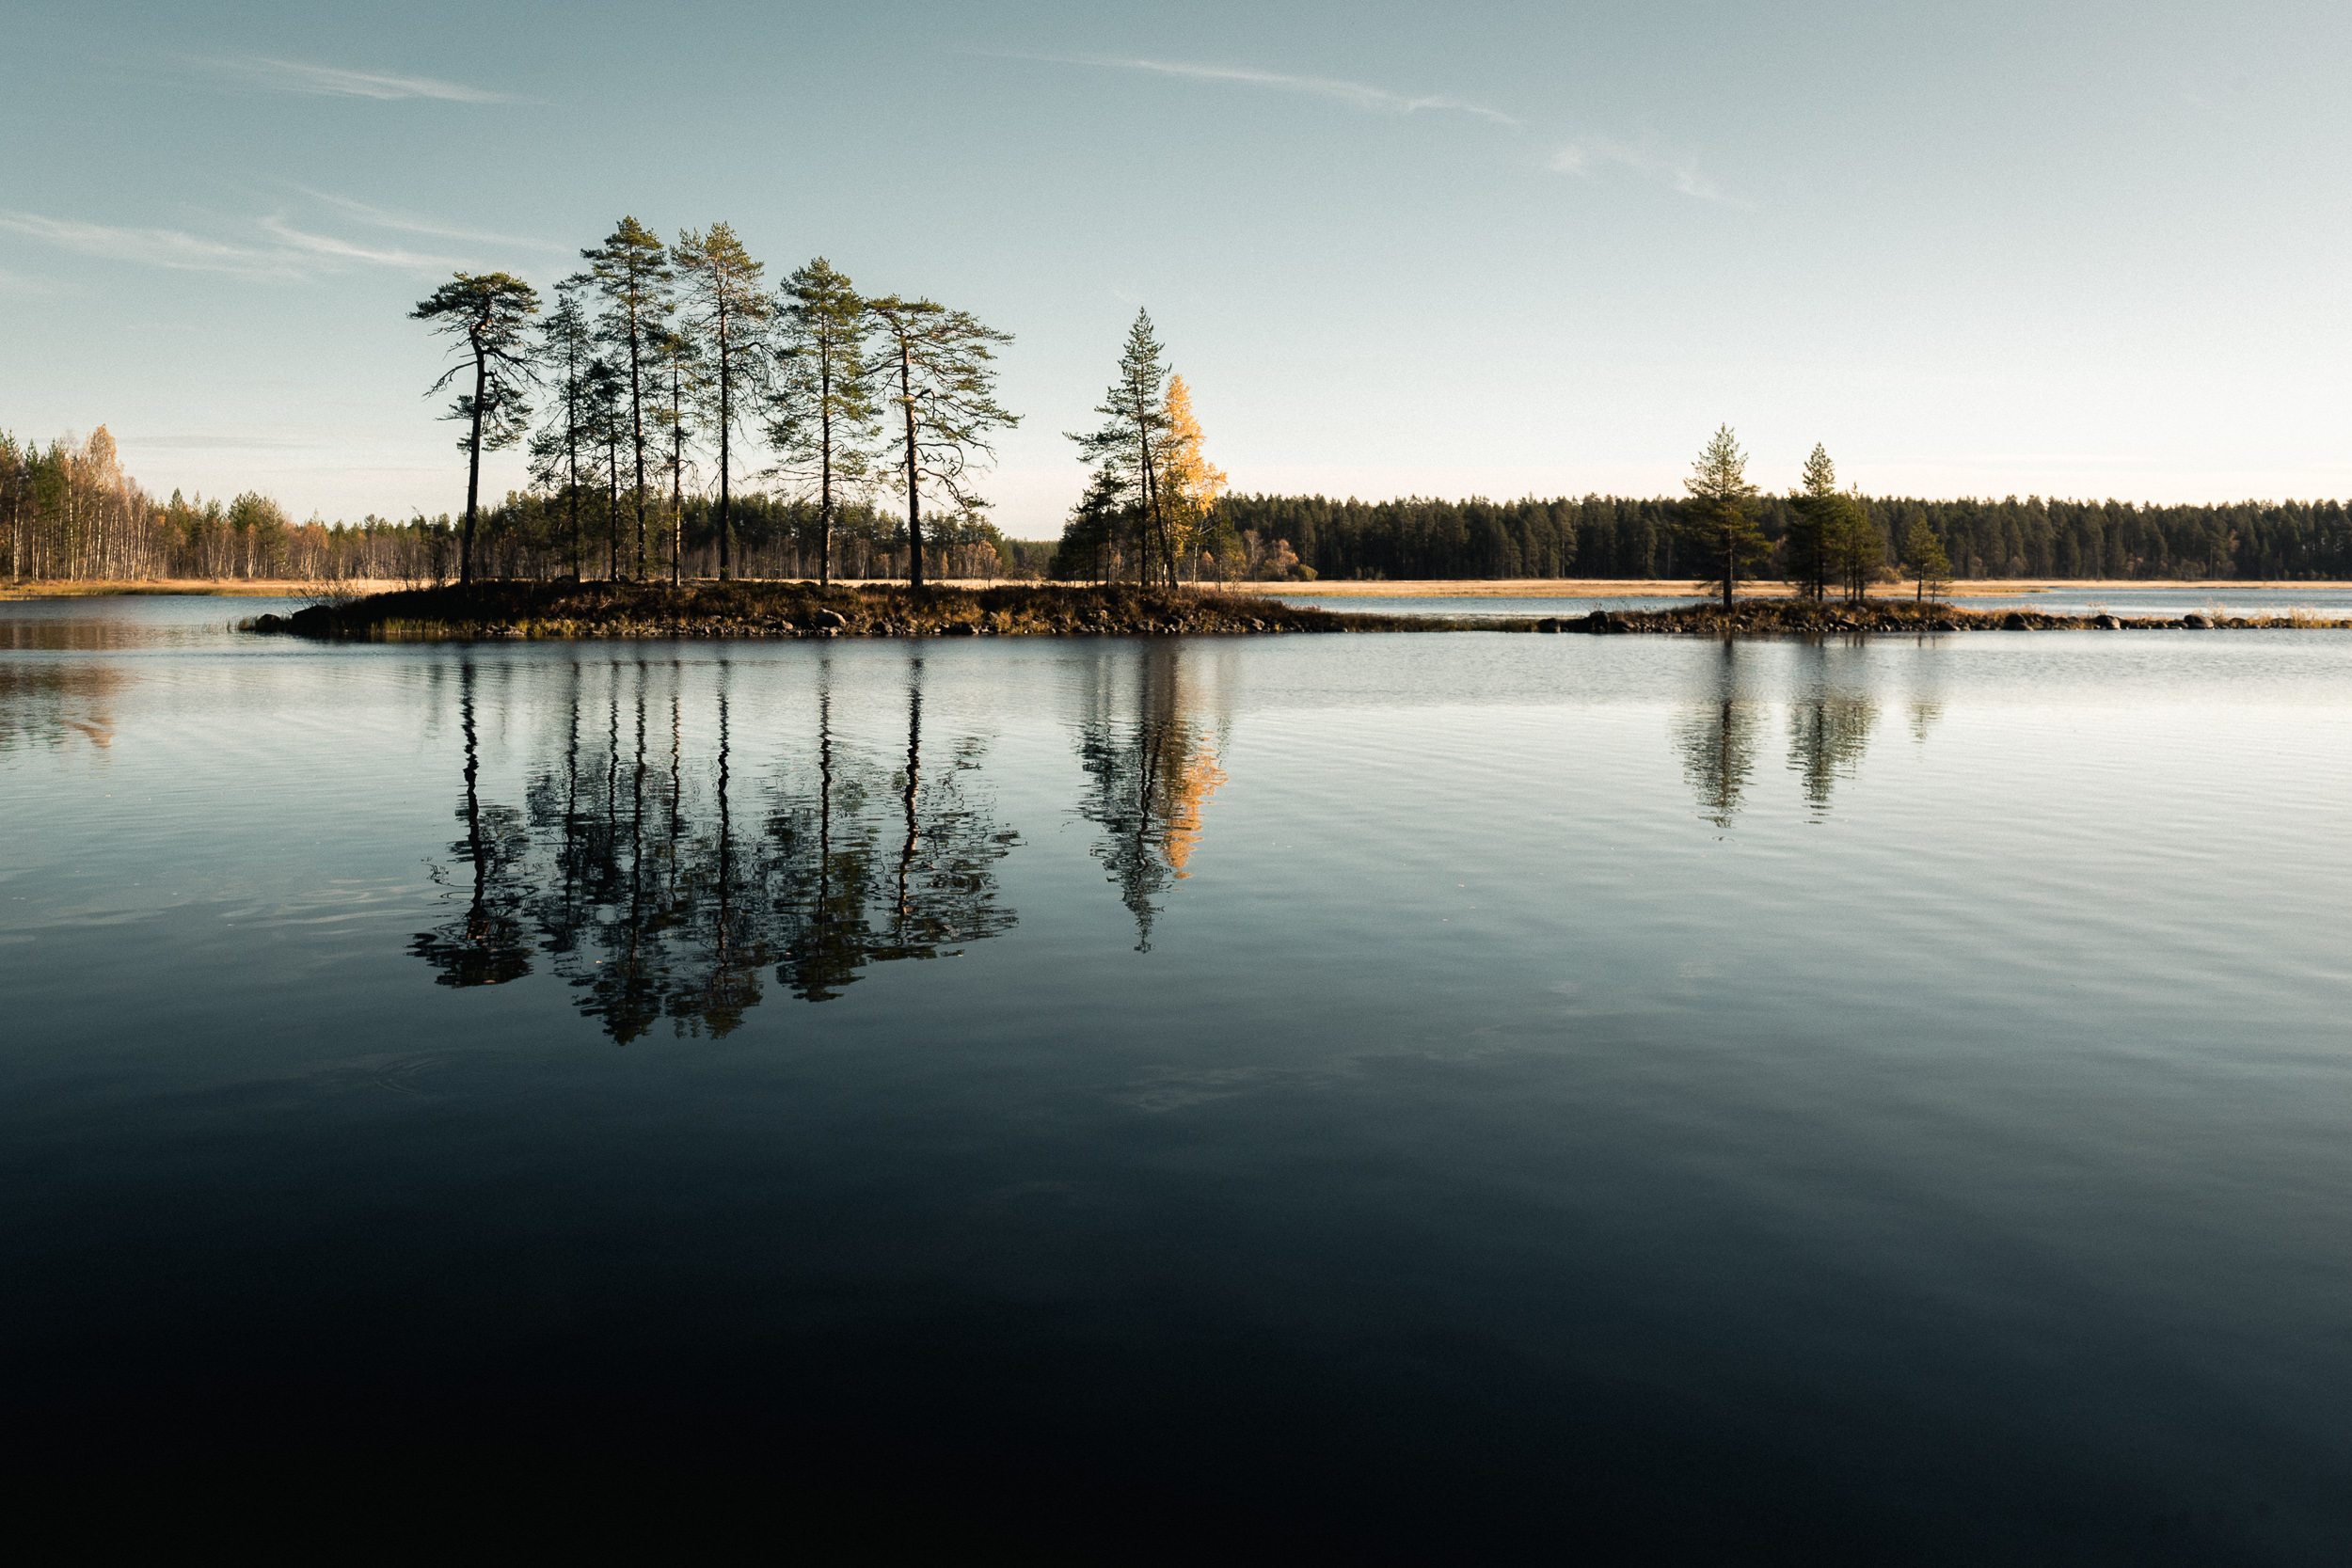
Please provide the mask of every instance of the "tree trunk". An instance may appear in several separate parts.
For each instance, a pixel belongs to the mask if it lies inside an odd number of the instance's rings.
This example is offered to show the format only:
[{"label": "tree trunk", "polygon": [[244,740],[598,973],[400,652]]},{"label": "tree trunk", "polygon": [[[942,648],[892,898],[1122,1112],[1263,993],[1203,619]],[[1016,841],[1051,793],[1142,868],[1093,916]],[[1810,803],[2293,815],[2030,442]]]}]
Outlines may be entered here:
[{"label": "tree trunk", "polygon": [[1727,523],[1724,529],[1724,552],[1723,585],[1723,602],[1727,613],[1733,607],[1738,546],[1738,540],[1735,528]]},{"label": "tree trunk", "polygon": [[645,446],[642,417],[642,370],[640,356],[640,334],[633,305],[630,319],[630,339],[632,439],[634,461],[634,502],[636,535],[635,580],[643,581],[645,574]]},{"label": "tree trunk", "polygon": [[731,375],[727,354],[724,318],[722,312],[719,349],[721,416],[719,434],[720,484],[717,524],[718,540],[717,576],[722,582],[729,579],[731,564],[729,549],[730,502],[731,499],[729,482],[731,403]]},{"label": "tree trunk", "polygon": [[477,364],[476,386],[472,404],[469,452],[469,473],[467,503],[460,556],[460,582],[465,585],[471,582],[472,550],[477,519],[479,469],[482,437],[483,400],[486,386],[486,357],[477,340],[475,346]]},{"label": "tree trunk", "polygon": [[902,400],[905,432],[907,481],[909,507],[909,587],[917,590],[924,586],[924,555],[919,514],[918,469],[916,443],[916,426],[911,392],[911,367],[907,347],[902,340],[900,346]]},{"label": "tree trunk", "polygon": [[673,358],[673,415],[672,587],[679,587],[682,566],[682,470],[683,436],[681,369],[674,352]]},{"label": "tree trunk", "polygon": [[566,436],[569,515],[572,549],[572,575],[576,582],[584,579],[583,547],[580,516],[578,451],[578,380],[576,372],[567,379],[566,397]]},{"label": "tree trunk", "polygon": [[[1152,457],[1148,419],[1148,406],[1138,393],[1137,413],[1139,456],[1144,487],[1145,510],[1144,559],[1141,578],[1147,586],[1153,585],[1157,575],[1154,557],[1163,561],[1169,555],[1164,520],[1161,516],[1156,492],[1154,466]],[[1172,562],[1168,562],[1168,573],[1172,581]]]},{"label": "tree trunk", "polygon": [[833,527],[833,509],[831,411],[831,352],[827,347],[820,370],[820,499],[819,586],[825,587],[830,585],[830,545]]}]

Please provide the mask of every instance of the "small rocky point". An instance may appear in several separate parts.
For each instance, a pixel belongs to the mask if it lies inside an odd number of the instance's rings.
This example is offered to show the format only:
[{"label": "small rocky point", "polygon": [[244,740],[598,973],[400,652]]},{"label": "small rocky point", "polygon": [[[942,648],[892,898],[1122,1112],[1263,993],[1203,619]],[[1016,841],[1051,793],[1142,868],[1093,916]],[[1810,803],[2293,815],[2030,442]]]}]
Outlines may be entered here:
[{"label": "small rocky point", "polygon": [[2197,612],[2172,616],[2122,617],[2106,611],[2078,617],[2022,610],[1968,610],[1943,604],[1882,600],[1861,603],[1781,598],[1735,600],[1728,611],[1719,601],[1659,610],[1596,610],[1583,616],[1542,619],[1534,624],[1538,632],[1816,635],[2068,629],[2084,630],[2302,627],[2352,628],[2352,621],[2321,619],[2309,615],[2218,618]]}]

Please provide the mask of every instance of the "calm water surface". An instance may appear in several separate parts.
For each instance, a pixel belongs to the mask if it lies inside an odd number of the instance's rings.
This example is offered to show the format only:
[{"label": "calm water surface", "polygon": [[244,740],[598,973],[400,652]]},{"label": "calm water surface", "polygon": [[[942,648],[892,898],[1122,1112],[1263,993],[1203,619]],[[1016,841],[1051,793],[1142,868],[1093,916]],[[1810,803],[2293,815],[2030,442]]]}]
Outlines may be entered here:
[{"label": "calm water surface", "polygon": [[[2047,592],[2018,594],[1979,594],[1963,582],[1949,603],[1973,610],[2022,608],[2055,615],[2088,615],[2106,609],[2122,616],[2176,617],[2189,611],[2248,617],[2284,616],[2296,608],[2309,609],[2329,619],[2352,618],[2352,591],[2303,587],[2289,582],[2259,587],[2086,589],[2063,586]],[[1588,598],[1323,594],[1303,591],[1272,595],[1288,603],[1342,611],[1472,619],[1581,616],[1595,610],[1659,610],[1704,601],[1708,595]]]},{"label": "calm water surface", "polygon": [[780,1548],[855,1520],[1094,1560],[1735,1561],[2328,1562],[2352,1550],[2352,980],[2343,912],[2352,863],[2352,639],[2325,633],[2033,634],[1821,644],[1515,636],[313,647],[223,630],[257,601],[153,600],[0,606],[0,1230],[10,1451],[75,1483],[206,1475],[234,1497],[332,1491],[360,1518],[396,1515],[446,1488],[492,1485],[541,1508],[766,1506]]}]

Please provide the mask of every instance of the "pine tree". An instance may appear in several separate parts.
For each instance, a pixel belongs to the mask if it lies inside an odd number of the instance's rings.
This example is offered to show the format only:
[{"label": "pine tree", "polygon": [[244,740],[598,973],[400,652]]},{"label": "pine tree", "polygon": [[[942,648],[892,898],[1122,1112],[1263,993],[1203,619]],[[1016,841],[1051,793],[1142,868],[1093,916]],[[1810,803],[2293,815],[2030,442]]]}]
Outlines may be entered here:
[{"label": "pine tree", "polygon": [[1951,564],[1942,541],[1936,536],[1924,513],[1915,514],[1901,541],[1900,552],[1903,564],[1915,580],[1915,602],[1941,596],[1950,589]]},{"label": "pine tree", "polygon": [[1787,574],[1804,594],[1816,599],[1824,597],[1829,578],[1828,534],[1836,511],[1836,484],[1835,467],[1824,448],[1818,443],[1804,466],[1802,488],[1789,492],[1790,519],[1787,536]]},{"label": "pine tree", "polygon": [[654,340],[654,354],[665,405],[657,412],[657,424],[669,435],[671,488],[668,508],[670,539],[669,561],[672,587],[680,585],[682,567],[683,482],[690,422],[689,409],[698,397],[703,385],[703,367],[699,360],[696,342],[682,333],[665,329]]},{"label": "pine tree", "polygon": [[1745,457],[1727,424],[1711,436],[1683,484],[1692,499],[1686,505],[1687,531],[1718,570],[1724,610],[1732,608],[1736,584],[1746,568],[1763,560],[1770,546],[1749,515],[1749,501],[1759,492],[1744,476]]},{"label": "pine tree", "polygon": [[1107,466],[1095,470],[1082,498],[1073,505],[1049,568],[1051,577],[1064,580],[1104,580],[1104,558],[1119,537],[1127,509],[1123,485]]},{"label": "pine tree", "polygon": [[[522,392],[533,375],[525,323],[538,310],[538,294],[530,285],[504,273],[471,275],[460,272],[412,310],[411,318],[435,322],[437,332],[463,337],[473,372],[473,390],[458,395],[446,418],[466,422],[469,432],[458,444],[468,455],[467,506],[460,549],[460,581],[470,582],[479,502],[480,462],[483,451],[511,445],[526,434],[530,410]],[[467,368],[462,361],[438,378],[427,395],[441,391]]]},{"label": "pine tree", "polygon": [[992,344],[1011,342],[1010,335],[988,328],[967,312],[949,309],[927,299],[909,301],[893,294],[868,303],[867,309],[883,352],[870,363],[874,372],[897,388],[886,399],[897,405],[903,432],[893,436],[889,470],[891,486],[904,491],[908,503],[909,586],[919,589],[925,583],[924,537],[920,508],[921,490],[928,483],[967,518],[987,503],[963,486],[976,456],[993,461],[989,434],[1017,424],[1018,419],[995,404]]},{"label": "pine tree", "polygon": [[768,400],[767,436],[780,461],[771,472],[815,492],[818,506],[818,580],[830,583],[832,538],[838,521],[838,496],[842,489],[862,490],[870,481],[880,433],[873,368],[866,358],[871,322],[850,279],[820,256],[792,273],[785,285],[774,374]]},{"label": "pine tree", "polygon": [[1840,583],[1849,601],[1859,602],[1867,596],[1868,585],[1885,575],[1885,542],[1869,515],[1867,504],[1856,487],[1830,497],[1825,503],[1824,553],[1832,578]]},{"label": "pine tree", "polygon": [[747,402],[738,390],[757,386],[769,366],[769,334],[775,304],[760,284],[764,265],[752,259],[728,224],[714,223],[707,231],[684,230],[672,254],[687,293],[687,331],[696,341],[713,400],[707,421],[718,445],[717,570],[722,581],[731,576],[731,437]]},{"label": "pine tree", "polygon": [[620,355],[625,355],[628,433],[634,457],[633,496],[636,531],[634,577],[644,578],[646,562],[645,391],[655,345],[672,309],[670,260],[661,240],[631,216],[626,216],[601,247],[581,251],[607,306],[599,323],[599,336]]},{"label": "pine tree", "polygon": [[1168,429],[1165,395],[1169,373],[1147,311],[1139,309],[1123,347],[1118,376],[1096,411],[1109,418],[1104,428],[1089,434],[1068,433],[1079,446],[1083,460],[1116,476],[1121,489],[1134,491],[1140,505],[1144,530],[1142,576],[1146,581],[1175,582],[1174,559],[1166,530],[1158,470],[1159,447]]},{"label": "pine tree", "polygon": [[565,496],[573,578],[584,578],[581,501],[580,454],[583,442],[590,439],[587,377],[594,352],[594,334],[578,297],[590,279],[578,275],[557,285],[557,306],[540,326],[540,359],[556,383],[548,424],[532,440],[532,475],[534,482],[551,489],[560,486]]},{"label": "pine tree", "polygon": [[623,468],[621,452],[628,436],[625,379],[620,371],[606,358],[592,359],[586,377],[585,404],[590,432],[602,451],[601,467],[606,492],[605,527],[608,556],[608,579],[620,579],[620,548],[624,537],[619,499],[620,478]]}]

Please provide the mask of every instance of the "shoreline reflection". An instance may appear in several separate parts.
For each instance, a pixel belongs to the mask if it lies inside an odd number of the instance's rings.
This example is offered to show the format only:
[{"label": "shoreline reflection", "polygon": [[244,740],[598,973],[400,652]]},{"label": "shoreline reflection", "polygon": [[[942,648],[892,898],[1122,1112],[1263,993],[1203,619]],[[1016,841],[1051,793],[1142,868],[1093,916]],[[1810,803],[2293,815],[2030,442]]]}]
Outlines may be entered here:
[{"label": "shoreline reflection", "polygon": [[521,808],[484,800],[480,784],[479,672],[470,660],[457,671],[465,773],[456,815],[466,832],[447,847],[453,865],[468,868],[465,910],[409,944],[444,986],[501,985],[530,974],[539,957],[579,994],[574,1005],[620,1044],[644,1037],[666,1017],[679,1035],[728,1035],[763,998],[771,964],[775,986],[804,1002],[833,1000],[872,962],[939,957],[945,947],[1002,934],[1018,917],[998,902],[994,866],[1018,842],[970,782],[985,745],[977,736],[926,742],[921,658],[906,672],[904,752],[877,757],[834,735],[829,667],[819,666],[815,733],[801,754],[777,757],[773,782],[746,790],[740,784],[726,669],[711,700],[717,732],[707,756],[694,756],[675,682],[664,701],[652,689],[652,665],[613,666],[601,693],[585,691],[582,667],[573,666],[562,754],[533,763]]}]

